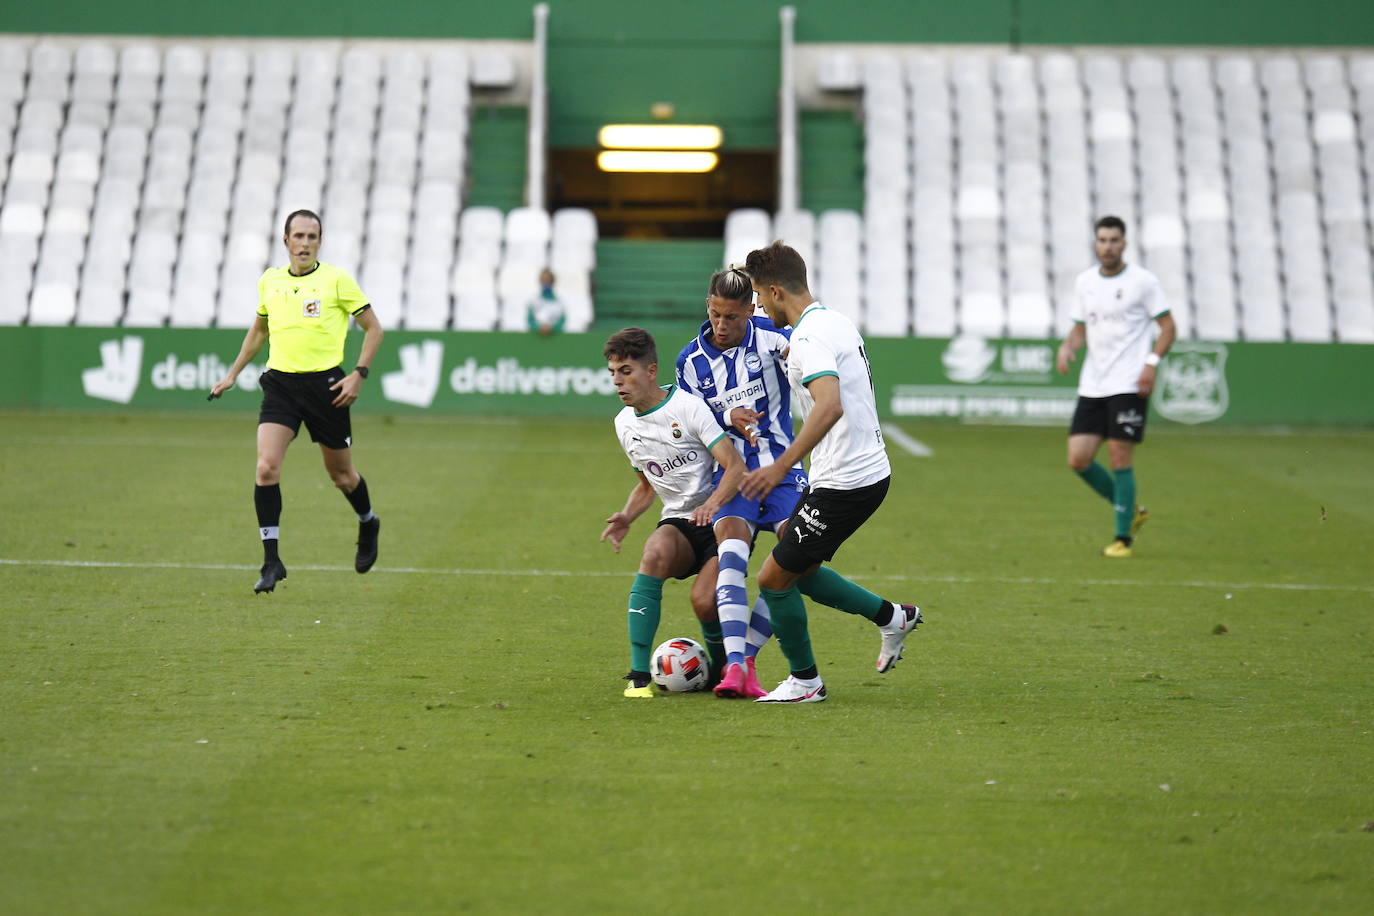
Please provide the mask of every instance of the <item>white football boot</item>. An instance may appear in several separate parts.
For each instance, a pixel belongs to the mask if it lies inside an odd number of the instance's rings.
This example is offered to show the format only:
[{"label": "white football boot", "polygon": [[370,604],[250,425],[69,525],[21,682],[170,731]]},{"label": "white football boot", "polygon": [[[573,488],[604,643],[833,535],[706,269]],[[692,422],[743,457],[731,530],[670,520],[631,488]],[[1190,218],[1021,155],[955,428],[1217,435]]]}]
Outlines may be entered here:
[{"label": "white football boot", "polygon": [[807,703],[824,701],[827,696],[826,688],[819,677],[805,680],[790,676],[771,692],[753,701],[760,703]]},{"label": "white football boot", "polygon": [[897,607],[890,622],[886,625],[879,626],[882,637],[880,652],[876,662],[876,670],[881,673],[889,671],[902,656],[904,642],[909,633],[915,630],[923,620],[920,610],[917,606],[904,604]]}]

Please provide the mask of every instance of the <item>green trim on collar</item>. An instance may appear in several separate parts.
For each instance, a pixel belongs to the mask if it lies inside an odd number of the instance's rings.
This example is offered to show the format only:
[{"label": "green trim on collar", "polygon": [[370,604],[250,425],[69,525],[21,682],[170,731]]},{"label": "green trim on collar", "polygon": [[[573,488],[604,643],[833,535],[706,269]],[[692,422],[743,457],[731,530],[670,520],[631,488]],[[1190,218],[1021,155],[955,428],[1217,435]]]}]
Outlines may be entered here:
[{"label": "green trim on collar", "polygon": [[821,305],[818,302],[814,302],[808,306],[798,318],[797,322],[792,326],[794,331],[797,329],[806,316],[814,310],[820,310],[825,309],[825,306]]},{"label": "green trim on collar", "polygon": [[634,413],[636,417],[643,417],[656,411],[666,405],[676,391],[676,385],[670,385],[666,386],[660,386],[660,389],[668,392],[667,396],[658,404],[646,411]]}]

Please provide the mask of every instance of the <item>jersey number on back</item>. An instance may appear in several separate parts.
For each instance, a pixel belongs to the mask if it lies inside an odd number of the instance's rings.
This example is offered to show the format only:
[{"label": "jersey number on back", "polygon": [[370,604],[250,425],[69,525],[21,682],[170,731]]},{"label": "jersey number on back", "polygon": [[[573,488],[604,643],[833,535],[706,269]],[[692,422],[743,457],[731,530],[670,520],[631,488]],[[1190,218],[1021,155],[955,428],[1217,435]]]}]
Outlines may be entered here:
[{"label": "jersey number on back", "polygon": [[864,346],[860,344],[858,351],[865,364],[871,391],[875,391],[874,386],[870,362],[866,354]]}]

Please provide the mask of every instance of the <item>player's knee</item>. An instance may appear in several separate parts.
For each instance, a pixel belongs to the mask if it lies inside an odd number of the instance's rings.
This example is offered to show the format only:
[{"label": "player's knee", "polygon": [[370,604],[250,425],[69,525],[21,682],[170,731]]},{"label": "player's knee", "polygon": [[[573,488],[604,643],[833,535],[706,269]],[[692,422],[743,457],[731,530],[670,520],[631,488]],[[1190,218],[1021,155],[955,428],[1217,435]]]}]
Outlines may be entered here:
[{"label": "player's knee", "polygon": [[335,486],[346,493],[352,492],[358,485],[359,475],[354,470],[335,470],[331,469],[329,473],[332,481]]},{"label": "player's knee", "polygon": [[703,595],[693,594],[691,599],[694,613],[697,619],[704,621],[718,620],[718,611],[713,592]]},{"label": "player's knee", "polygon": [[789,576],[782,568],[768,563],[758,574],[757,583],[759,588],[778,591],[785,590],[789,585]]},{"label": "player's knee", "polygon": [[260,457],[256,464],[255,479],[258,486],[270,486],[279,483],[280,477],[280,462],[271,461]]},{"label": "player's knee", "polygon": [[717,551],[722,567],[738,571],[742,573],[747,571],[747,565],[749,554],[749,546],[747,542],[741,539],[733,538],[728,538],[719,543]]},{"label": "player's knee", "polygon": [[1079,473],[1085,471],[1091,466],[1092,460],[1091,456],[1085,456],[1071,453],[1068,457],[1068,467],[1073,471]]},{"label": "player's knee", "polygon": [[651,545],[646,544],[640,563],[639,572],[643,574],[663,578],[668,578],[672,576],[671,555]]}]

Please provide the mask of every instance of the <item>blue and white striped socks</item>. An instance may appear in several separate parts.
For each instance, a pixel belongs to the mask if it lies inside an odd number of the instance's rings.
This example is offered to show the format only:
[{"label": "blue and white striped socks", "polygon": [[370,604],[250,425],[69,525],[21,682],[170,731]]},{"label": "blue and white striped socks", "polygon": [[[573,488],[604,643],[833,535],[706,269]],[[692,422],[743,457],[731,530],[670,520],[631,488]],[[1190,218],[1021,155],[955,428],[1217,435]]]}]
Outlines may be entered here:
[{"label": "blue and white striped socks", "polygon": [[750,614],[745,586],[750,546],[743,540],[730,537],[718,545],[719,567],[716,592],[717,606],[728,664],[744,664],[748,633],[750,628]]},{"label": "blue and white striped socks", "polygon": [[768,606],[761,594],[756,598],[750,619],[747,636],[746,653],[747,658],[754,658],[772,636],[772,626]]}]

